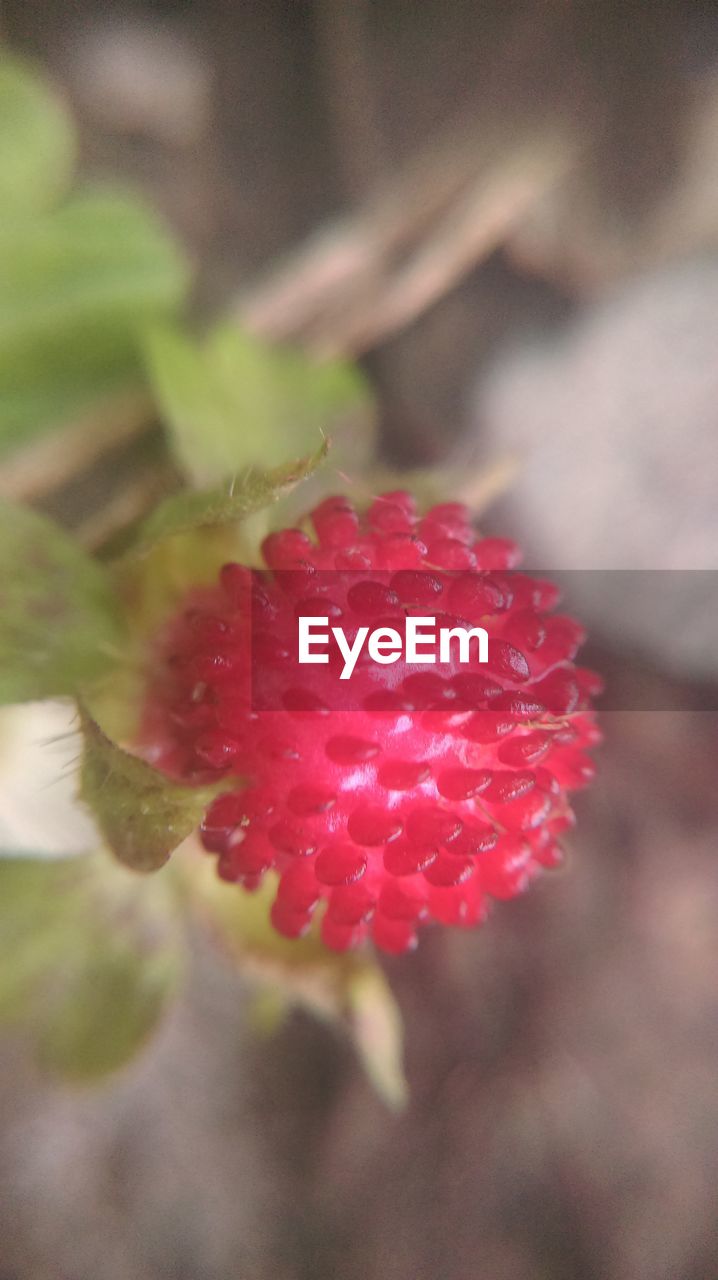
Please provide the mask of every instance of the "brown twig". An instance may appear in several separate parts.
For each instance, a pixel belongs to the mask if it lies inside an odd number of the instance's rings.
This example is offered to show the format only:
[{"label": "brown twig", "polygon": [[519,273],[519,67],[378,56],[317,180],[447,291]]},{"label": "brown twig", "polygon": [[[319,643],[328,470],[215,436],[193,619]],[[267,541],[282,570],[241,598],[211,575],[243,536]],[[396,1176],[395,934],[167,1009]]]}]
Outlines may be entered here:
[{"label": "brown twig", "polygon": [[162,467],[155,466],[134,477],[131,484],[118,489],[100,509],[84,518],[73,530],[75,536],[87,549],[96,550],[102,547],[111,537],[132,524],[147,512],[165,492],[167,477]]},{"label": "brown twig", "polygon": [[3,460],[0,470],[0,496],[17,501],[33,501],[61,488],[79,473],[86,471],[104,455],[117,446],[129,442],[147,430],[155,418],[156,413],[148,393],[138,390],[120,394],[93,407],[68,425],[50,431]]},{"label": "brown twig", "polygon": [[321,355],[359,355],[415,320],[506,238],[526,212],[564,175],[576,156],[577,144],[570,131],[554,118],[542,122],[529,133],[524,126],[518,141],[507,126],[478,143],[474,133],[465,129],[415,161],[359,213],[349,217],[311,240],[291,261],[239,301],[237,316],[253,332],[272,340],[296,340]]}]

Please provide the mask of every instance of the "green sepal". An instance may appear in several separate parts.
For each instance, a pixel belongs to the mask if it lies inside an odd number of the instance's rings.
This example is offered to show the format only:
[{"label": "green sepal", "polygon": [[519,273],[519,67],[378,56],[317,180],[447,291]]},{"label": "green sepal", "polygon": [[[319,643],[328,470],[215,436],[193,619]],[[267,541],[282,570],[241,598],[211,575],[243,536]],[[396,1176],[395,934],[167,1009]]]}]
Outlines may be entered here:
[{"label": "green sepal", "polygon": [[169,538],[238,523],[271,505],[312,473],[326,457],[329,443],[325,440],[312,456],[289,462],[268,471],[257,468],[248,468],[218,487],[208,490],[184,490],[161,503],[139,527],[129,548],[123,555],[123,561],[144,555]]},{"label": "green sepal", "polygon": [[286,1010],[298,1005],[349,1036],[375,1090],[389,1108],[399,1110],[408,1102],[408,1088],[403,1067],[403,1024],[400,1010],[375,954],[369,947],[342,955],[329,950],[321,940],[317,917],[305,937],[290,940],[277,933],[270,921],[270,910],[277,886],[276,876],[268,874],[261,888],[252,894],[220,880],[208,860],[199,857],[191,842],[172,864],[188,886],[187,900],[199,914],[215,941],[257,985],[258,997],[254,1006],[255,1026],[270,1031],[281,1025]]},{"label": "green sepal", "polygon": [[[223,788],[223,784],[210,786],[189,786],[174,782],[140,758],[131,754],[109,739],[88,713],[81,709],[80,718],[84,741],[80,778],[80,797],[88,805],[107,844],[120,862],[135,871],[152,872],[162,867],[182,841],[196,829],[210,803]],[[231,785],[238,785],[238,779],[234,778]]]}]

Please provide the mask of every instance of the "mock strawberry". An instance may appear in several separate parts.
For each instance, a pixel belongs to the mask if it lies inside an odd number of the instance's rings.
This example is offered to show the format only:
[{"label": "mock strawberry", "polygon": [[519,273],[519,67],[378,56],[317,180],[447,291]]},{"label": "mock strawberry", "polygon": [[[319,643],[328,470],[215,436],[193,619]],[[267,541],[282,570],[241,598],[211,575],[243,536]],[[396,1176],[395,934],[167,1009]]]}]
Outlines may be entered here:
[{"label": "mock strawberry", "polygon": [[[190,781],[238,777],[208,810],[200,833],[205,848],[217,857],[219,876],[253,890],[271,869],[279,876],[271,922],[286,937],[300,937],[319,908],[323,940],[337,951],[353,947],[368,935],[385,951],[398,953],[415,946],[418,926],[429,921],[469,926],[483,920],[489,900],[514,897],[542,869],[560,862],[559,835],[574,821],[567,793],[588,783],[594,770],[586,750],[600,738],[589,704],[601,682],[574,661],[584,633],[573,619],[553,613],[559,594],[548,581],[513,572],[520,556],[513,542],[477,537],[466,508],[457,502],[435,506],[421,517],[409,493],[384,494],[361,515],[345,497],[329,498],[314,510],[306,530],[288,529],[268,536],[262,548],[266,571],[226,564],[216,587],[195,592],[160,641],[144,733],[145,752],[167,772]],[[470,639],[467,660],[457,643],[431,657],[426,621],[440,631],[479,628],[489,637],[485,662]],[[298,659],[298,625],[303,618],[313,627],[311,657],[303,666]],[[412,624],[424,628],[416,660],[398,644]],[[349,676],[346,651],[357,652]]]}]

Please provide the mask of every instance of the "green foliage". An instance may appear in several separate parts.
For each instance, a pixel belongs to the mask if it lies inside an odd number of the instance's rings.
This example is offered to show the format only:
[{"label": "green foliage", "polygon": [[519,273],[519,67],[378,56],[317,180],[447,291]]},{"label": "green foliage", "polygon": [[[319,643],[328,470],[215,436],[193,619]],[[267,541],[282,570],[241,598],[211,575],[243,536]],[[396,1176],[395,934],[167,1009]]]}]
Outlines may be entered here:
[{"label": "green foliage", "polygon": [[74,165],[76,144],[72,125],[60,103],[41,79],[21,61],[2,53],[0,57],[0,212],[5,216],[12,213],[22,216],[38,212],[53,205],[69,184]]},{"label": "green foliage", "polygon": [[52,1071],[78,1081],[95,1079],[123,1066],[143,1047],[176,992],[187,955],[188,910],[202,921],[210,936],[255,984],[257,1008],[267,1032],[277,1028],[286,1009],[299,1005],[348,1034],[379,1096],[393,1109],[406,1104],[407,1088],[402,1066],[402,1030],[400,1010],[376,961],[370,954],[335,955],[324,948],[315,932],[297,944],[278,937],[269,921],[269,907],[275,886],[269,883],[253,896],[220,882],[208,861],[189,849],[161,876],[141,878],[101,854],[55,860],[0,856],[0,1023],[17,1027],[32,1035],[41,1061]]},{"label": "green foliage", "polygon": [[119,861],[135,871],[150,872],[161,867],[177,847],[198,825],[208,806],[217,793],[218,787],[191,787],[169,781],[166,776],[112,742],[86,713],[81,712],[81,725],[84,737],[84,748],[81,772],[81,796],[90,808],[106,842]]},{"label": "green foliage", "polygon": [[175,327],[158,327],[149,334],[146,350],[150,377],[169,431],[171,447],[187,476],[198,485],[210,485],[250,465],[267,468],[280,465],[287,457],[315,450],[324,431],[339,432],[344,421],[370,418],[371,400],[367,386],[356,367],[343,362],[318,363],[297,350],[270,345],[227,323],[219,327],[200,345]]},{"label": "green foliage", "polygon": [[105,672],[118,658],[123,635],[104,570],[50,520],[28,509],[0,501],[0,703],[12,703],[73,694]]},{"label": "green foliage", "polygon": [[151,887],[105,858],[92,856],[49,861],[7,857],[0,858],[0,1020],[22,1026],[34,1034],[42,1060],[53,1069],[78,1079],[94,1078],[119,1067],[129,1060],[154,1028],[178,978],[181,956],[177,909],[166,885],[153,882]]},{"label": "green foliage", "polygon": [[312,473],[325,458],[328,450],[328,444],[325,440],[319,449],[311,456],[278,466],[270,471],[250,467],[217,488],[208,490],[186,490],[172,496],[159,505],[141,525],[126,556],[141,556],[167,539],[205,529],[214,529],[243,520],[270,505]]},{"label": "green foliage", "polygon": [[169,319],[187,292],[188,269],[166,229],[133,197],[90,191],[66,198],[73,174],[76,144],[72,122],[45,83],[21,62],[0,53],[0,454],[119,390],[143,382],[140,342],[145,327]]},{"label": "green foliage", "polygon": [[100,1075],[126,1063],[156,1024],[181,970],[187,912],[200,913],[211,935],[255,973],[275,1012],[296,1002],[346,1028],[381,1095],[395,1107],[406,1097],[401,1065],[401,1021],[391,993],[375,961],[368,954],[337,957],[323,948],[316,929],[298,944],[278,937],[269,920],[270,884],[254,897],[220,883],[208,861],[184,849],[162,876],[146,878],[131,873],[157,870],[195,829],[220,787],[189,787],[172,781],[110,739],[85,706],[121,741],[130,740],[145,677],[140,658],[159,621],[188,585],[201,582],[246,539],[255,542],[271,505],[312,474],[327,454],[325,431],[339,436],[338,465],[361,468],[371,447],[372,400],[357,369],[341,362],[317,364],[298,351],[271,347],[227,323],[196,345],[172,323],[188,285],[188,268],[164,228],[132,197],[96,190],[69,195],[76,149],[72,125],[50,91],[23,65],[0,53],[0,454],[149,376],[166,421],[171,449],[196,490],[174,495],[141,524],[130,549],[106,571],[44,516],[0,501],[0,704],[67,696],[78,699],[84,740],[80,791],[116,861],[100,854],[53,861],[0,855],[0,1018],[32,1031],[44,1063],[79,1080]]},{"label": "green foliage", "polygon": [[84,193],[53,212],[26,218],[3,217],[0,223],[0,451],[47,426],[59,424],[83,407],[128,385],[141,383],[140,336],[145,326],[174,311],[187,291],[187,269],[166,231],[144,207],[132,198],[97,191]]}]

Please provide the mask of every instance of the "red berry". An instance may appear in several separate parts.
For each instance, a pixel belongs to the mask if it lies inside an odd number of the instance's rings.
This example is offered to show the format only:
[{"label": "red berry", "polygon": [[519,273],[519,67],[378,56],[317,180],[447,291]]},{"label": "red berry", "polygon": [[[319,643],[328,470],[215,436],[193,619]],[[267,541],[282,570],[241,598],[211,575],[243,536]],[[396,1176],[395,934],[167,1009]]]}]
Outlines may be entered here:
[{"label": "red berry", "polygon": [[[271,922],[286,937],[301,937],[318,910],[324,944],[341,952],[369,937],[387,952],[400,953],[416,946],[417,928],[430,921],[466,927],[484,920],[488,898],[513,898],[543,868],[561,863],[557,837],[573,820],[566,792],[588,784],[594,770],[586,749],[600,739],[589,703],[600,687],[598,676],[573,664],[584,633],[575,620],[552,613],[559,596],[551,583],[512,572],[518,551],[508,539],[478,539],[465,506],[442,503],[419,518],[412,496],[396,491],[377,498],[362,516],[345,496],[327,499],[310,516],[315,538],[297,528],[270,534],[263,546],[267,573],[227,564],[215,589],[197,591],[158,643],[156,674],[147,708],[145,746],[166,771],[194,783],[234,775],[238,786],[218,796],[206,815],[199,834],[223,878],[253,890],[270,868],[280,876]],[[363,650],[348,681],[339,680],[343,661],[338,652],[324,665],[296,665],[297,618],[324,617],[352,642],[362,627],[401,630],[408,617],[436,617],[437,626],[482,626],[489,634],[489,662],[462,666],[454,649],[448,664],[413,667],[404,656],[379,666]]]}]

